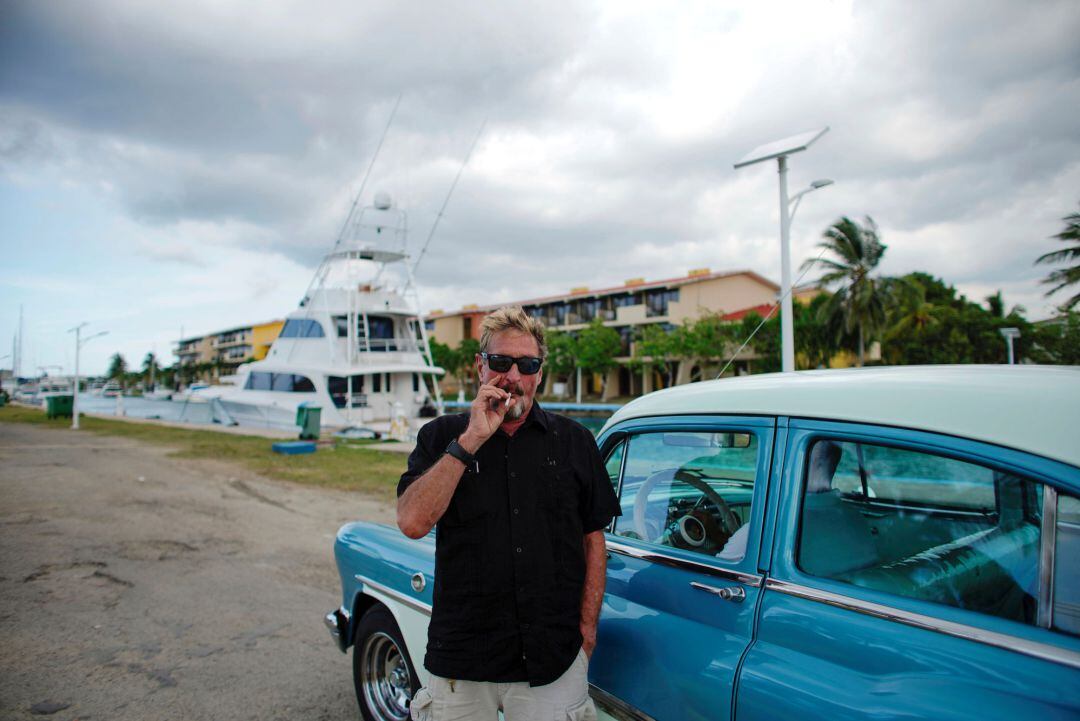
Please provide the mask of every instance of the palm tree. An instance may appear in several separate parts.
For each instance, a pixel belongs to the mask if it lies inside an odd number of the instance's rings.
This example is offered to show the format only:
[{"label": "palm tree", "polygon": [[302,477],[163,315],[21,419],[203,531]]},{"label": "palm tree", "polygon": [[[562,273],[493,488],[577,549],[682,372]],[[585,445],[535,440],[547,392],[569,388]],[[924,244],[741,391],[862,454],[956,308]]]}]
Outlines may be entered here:
[{"label": "palm tree", "polygon": [[[1036,264],[1045,263],[1074,262],[1073,265],[1054,270],[1041,282],[1045,284],[1057,284],[1046,295],[1051,295],[1068,286],[1080,283],[1080,257],[1080,213],[1073,213],[1063,218],[1066,225],[1065,229],[1052,237],[1056,238],[1066,243],[1073,243],[1070,247],[1044,254],[1036,260]],[[1076,293],[1061,306],[1061,310],[1065,312],[1070,310],[1080,303],[1080,293]]]},{"label": "palm tree", "polygon": [[142,369],[144,379],[151,389],[155,386],[156,375],[161,369],[155,354],[152,352],[148,352],[143,360]]},{"label": "palm tree", "polygon": [[881,331],[886,323],[887,310],[892,296],[893,284],[890,279],[872,277],[871,273],[879,263],[887,247],[881,242],[876,223],[867,215],[862,225],[844,215],[823,233],[824,240],[818,245],[836,258],[820,257],[807,260],[802,267],[822,266],[826,271],[819,281],[823,286],[839,282],[841,286],[821,308],[822,319],[833,322],[845,333],[857,335],[857,365],[863,366],[866,342]]},{"label": "palm tree", "polygon": [[118,352],[111,356],[109,368],[107,374],[110,379],[117,380],[121,380],[127,371],[127,363],[121,354]]}]

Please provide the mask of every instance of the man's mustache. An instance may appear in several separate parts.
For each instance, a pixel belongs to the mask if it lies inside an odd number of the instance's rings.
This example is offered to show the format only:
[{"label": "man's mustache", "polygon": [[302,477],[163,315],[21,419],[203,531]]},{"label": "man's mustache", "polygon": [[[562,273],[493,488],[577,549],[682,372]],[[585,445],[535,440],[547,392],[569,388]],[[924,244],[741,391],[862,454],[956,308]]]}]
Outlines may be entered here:
[{"label": "man's mustache", "polygon": [[513,386],[507,385],[499,386],[499,388],[503,390],[519,396],[524,396],[524,391],[523,387],[519,384],[514,384]]}]

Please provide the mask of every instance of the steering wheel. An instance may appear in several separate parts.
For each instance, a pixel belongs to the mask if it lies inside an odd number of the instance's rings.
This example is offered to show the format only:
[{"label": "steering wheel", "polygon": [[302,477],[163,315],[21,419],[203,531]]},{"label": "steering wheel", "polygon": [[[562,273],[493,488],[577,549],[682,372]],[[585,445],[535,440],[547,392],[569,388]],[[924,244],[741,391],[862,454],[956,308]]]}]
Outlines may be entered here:
[{"label": "steering wheel", "polygon": [[647,518],[648,496],[659,483],[680,480],[700,491],[710,501],[715,504],[719,512],[719,521],[701,509],[696,508],[678,520],[679,535],[688,547],[701,547],[707,542],[714,544],[716,549],[722,548],[742,522],[715,489],[694,473],[672,468],[658,471],[648,476],[637,491],[634,506],[634,528],[640,538],[653,542],[659,541],[664,530],[666,515],[658,521],[654,518]]}]

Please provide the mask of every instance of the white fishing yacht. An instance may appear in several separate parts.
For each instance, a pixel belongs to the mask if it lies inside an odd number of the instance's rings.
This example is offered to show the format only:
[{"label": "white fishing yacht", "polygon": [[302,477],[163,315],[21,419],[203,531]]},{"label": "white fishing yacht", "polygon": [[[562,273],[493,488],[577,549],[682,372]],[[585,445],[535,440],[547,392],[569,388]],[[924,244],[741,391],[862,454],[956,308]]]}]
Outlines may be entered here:
[{"label": "white fishing yacht", "polygon": [[380,192],[372,205],[349,217],[333,250],[325,256],[297,310],[288,315],[283,327],[265,359],[240,366],[235,388],[215,386],[194,392],[210,401],[217,421],[236,424],[286,427],[295,426],[298,407],[303,403],[320,407],[322,426],[371,428],[403,437],[416,433],[422,415],[431,415],[441,404],[437,380],[445,371],[434,365],[423,324],[418,313],[419,305],[406,246],[407,232],[406,215]]}]

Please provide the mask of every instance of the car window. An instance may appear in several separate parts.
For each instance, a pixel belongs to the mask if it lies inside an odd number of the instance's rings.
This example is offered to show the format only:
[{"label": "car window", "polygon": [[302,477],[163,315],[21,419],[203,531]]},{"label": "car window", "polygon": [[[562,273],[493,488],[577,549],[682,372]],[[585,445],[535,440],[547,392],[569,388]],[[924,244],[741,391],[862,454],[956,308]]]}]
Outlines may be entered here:
[{"label": "car window", "polygon": [[622,513],[615,526],[615,535],[642,540],[659,545],[684,549],[732,561],[741,559],[744,555],[758,458],[759,444],[756,435],[746,432],[685,432],[649,432],[633,436],[628,440],[620,497]]},{"label": "car window", "polygon": [[1055,553],[1056,557],[1053,602],[1053,620],[1055,628],[1080,636],[1080,566],[1076,561],[1080,556],[1080,500],[1071,496],[1059,495],[1058,500]]},{"label": "car window", "polygon": [[614,490],[618,493],[618,488],[619,478],[625,446],[625,442],[620,442],[609,454],[605,463],[606,471]]},{"label": "car window", "polygon": [[924,452],[866,444],[823,440],[812,444],[804,470],[798,564],[805,572],[884,592],[930,601],[1030,624],[1036,624],[1043,485],[1024,478],[979,465]]}]

